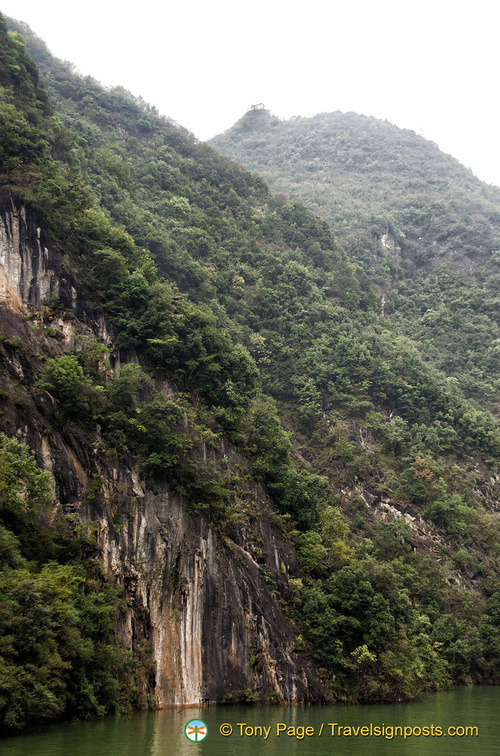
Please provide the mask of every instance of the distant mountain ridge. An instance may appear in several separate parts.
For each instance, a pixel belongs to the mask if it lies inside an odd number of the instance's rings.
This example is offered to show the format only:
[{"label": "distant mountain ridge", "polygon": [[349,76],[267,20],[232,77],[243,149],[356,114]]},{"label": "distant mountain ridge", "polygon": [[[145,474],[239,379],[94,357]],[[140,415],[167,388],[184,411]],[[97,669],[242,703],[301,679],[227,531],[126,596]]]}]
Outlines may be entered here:
[{"label": "distant mountain ridge", "polygon": [[[500,190],[481,181],[455,159],[441,152],[435,144],[407,129],[401,129],[385,121],[353,113],[322,113],[310,118],[296,117],[282,121],[267,110],[251,109],[233,127],[208,142],[220,151],[245,166],[262,174],[274,189],[306,204],[330,223],[335,234],[354,258],[368,269],[380,284],[387,283],[387,274],[397,278],[400,267],[423,262],[436,264],[451,257],[460,268],[473,269],[478,264],[477,257],[486,255],[500,245]],[[433,255],[429,254],[428,246],[433,247]],[[399,246],[401,255],[393,254]]]},{"label": "distant mountain ridge", "polygon": [[421,343],[423,354],[448,374],[456,377],[467,393],[497,408],[499,362],[495,355],[500,334],[498,287],[500,236],[500,188],[483,183],[455,159],[411,130],[401,129],[385,121],[353,113],[323,113],[310,118],[296,117],[282,121],[266,110],[251,110],[228,130],[209,142],[225,155],[262,174],[275,190],[303,203],[326,220],[352,260],[361,265],[384,300],[384,314],[403,333]]}]

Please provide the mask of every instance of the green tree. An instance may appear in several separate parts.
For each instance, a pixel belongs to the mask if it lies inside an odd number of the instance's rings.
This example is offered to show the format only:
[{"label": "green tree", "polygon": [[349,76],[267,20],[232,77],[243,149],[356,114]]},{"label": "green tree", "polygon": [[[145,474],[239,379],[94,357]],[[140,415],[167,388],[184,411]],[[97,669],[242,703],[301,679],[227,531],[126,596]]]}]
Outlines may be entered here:
[{"label": "green tree", "polygon": [[64,356],[47,360],[43,376],[38,382],[38,386],[52,394],[59,400],[64,418],[74,420],[78,418],[88,419],[97,414],[99,410],[100,400],[102,393],[102,388],[94,383],[90,377],[86,375],[76,356],[72,355],[64,355]]}]

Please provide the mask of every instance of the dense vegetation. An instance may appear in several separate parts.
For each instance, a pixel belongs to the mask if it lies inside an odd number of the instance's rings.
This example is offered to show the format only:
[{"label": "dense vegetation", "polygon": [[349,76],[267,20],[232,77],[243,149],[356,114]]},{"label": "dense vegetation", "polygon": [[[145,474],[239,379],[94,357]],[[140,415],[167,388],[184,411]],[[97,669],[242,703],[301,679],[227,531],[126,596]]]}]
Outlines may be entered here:
[{"label": "dense vegetation", "polygon": [[[121,348],[139,357],[116,376],[104,360],[105,345],[82,337],[72,353],[47,355],[30,392],[47,391],[56,400],[55,421],[61,434],[77,426],[91,437],[98,425],[107,454],[139,467],[150,486],[167,482],[187,496],[192,511],[205,513],[222,532],[234,528],[233,492],[238,483],[224,467],[199,458],[195,438],[213,441],[223,433],[250,461],[253,477],[264,482],[275,504],[275,525],[295,544],[302,566],[282,601],[299,634],[299,650],[316,660],[332,697],[365,701],[415,697],[423,689],[470,681],[500,680],[499,577],[499,538],[492,506],[500,444],[500,428],[495,418],[478,404],[472,404],[456,380],[445,375],[431,352],[425,361],[418,346],[380,315],[381,305],[364,272],[337,245],[327,224],[301,205],[272,195],[263,180],[226,159],[121,89],[106,90],[50,56],[44,45],[19,24],[40,67],[43,85],[19,35],[0,26],[0,118],[0,187],[34,207],[85,290],[89,308],[105,312],[117,327]],[[36,661],[22,652],[15,633],[6,653],[12,676],[39,673],[46,688],[39,707],[20,709],[9,676],[0,690],[5,725],[66,715],[97,714],[134,703],[119,699],[126,681],[120,647],[112,638],[113,612],[119,610],[119,595],[89,568],[75,534],[48,523],[45,529],[50,546],[33,556],[20,535],[42,527],[41,509],[2,521],[6,591],[1,622],[12,625],[23,580],[42,592],[49,614]],[[41,478],[21,446],[13,450],[24,463],[20,486]],[[87,667],[106,643],[107,662],[99,666],[105,679],[89,680]],[[156,388],[158,379],[166,379],[176,389],[169,400]],[[68,691],[92,689],[76,710]],[[104,605],[110,607],[96,630],[90,617]],[[415,297],[440,296],[446,288],[437,282],[434,294],[415,288]],[[110,674],[115,681],[114,695],[106,694]],[[38,663],[52,653],[51,668]],[[45,493],[37,506],[48,506]]]},{"label": "dense vegetation", "polygon": [[0,653],[0,721],[2,727],[19,727],[27,722],[66,716],[102,715],[127,710],[141,703],[138,687],[139,662],[115,639],[114,617],[123,607],[120,589],[104,580],[94,561],[95,544],[87,528],[72,522],[58,513],[55,520],[52,513],[49,474],[40,470],[26,446],[0,434],[0,623],[2,642]]},{"label": "dense vegetation", "polygon": [[500,247],[500,189],[481,182],[453,158],[410,130],[401,130],[390,123],[352,113],[334,113],[281,121],[266,110],[250,111],[228,131],[212,140],[213,146],[244,165],[263,174],[274,189],[299,200],[325,218],[353,261],[359,262],[385,300],[384,313],[398,332],[419,341],[422,355],[448,375],[456,378],[467,396],[477,399],[498,412],[498,362],[496,354],[499,335],[498,304],[498,251]]}]

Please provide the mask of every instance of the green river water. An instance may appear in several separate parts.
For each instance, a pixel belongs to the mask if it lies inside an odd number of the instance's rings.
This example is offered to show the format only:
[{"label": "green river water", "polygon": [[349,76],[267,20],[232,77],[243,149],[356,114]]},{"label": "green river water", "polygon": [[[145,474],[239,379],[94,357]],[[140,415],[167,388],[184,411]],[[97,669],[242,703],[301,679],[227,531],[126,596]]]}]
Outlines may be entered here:
[{"label": "green river water", "polygon": [[[477,687],[426,695],[412,704],[379,705],[351,707],[333,706],[242,707],[237,706],[173,709],[103,720],[52,725],[36,731],[0,740],[0,756],[271,756],[293,756],[298,753],[312,756],[368,754],[374,756],[389,754],[405,756],[452,756],[469,753],[473,756],[500,756],[500,687]],[[208,733],[203,742],[191,742],[184,734],[186,722],[199,718],[207,725]],[[225,737],[220,733],[221,725],[232,726],[232,734]],[[476,727],[479,734],[468,735],[459,728]],[[403,734],[398,734],[397,727],[403,728]]]}]

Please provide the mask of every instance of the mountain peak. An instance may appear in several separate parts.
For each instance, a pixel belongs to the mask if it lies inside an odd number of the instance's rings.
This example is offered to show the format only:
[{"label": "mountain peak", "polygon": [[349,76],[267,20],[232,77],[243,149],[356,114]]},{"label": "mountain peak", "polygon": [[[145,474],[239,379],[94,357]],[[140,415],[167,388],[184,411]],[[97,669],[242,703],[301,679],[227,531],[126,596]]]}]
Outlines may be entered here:
[{"label": "mountain peak", "polygon": [[268,127],[273,122],[279,122],[278,118],[272,114],[270,110],[265,107],[263,103],[259,103],[252,106],[234,125],[231,130],[248,131]]}]

